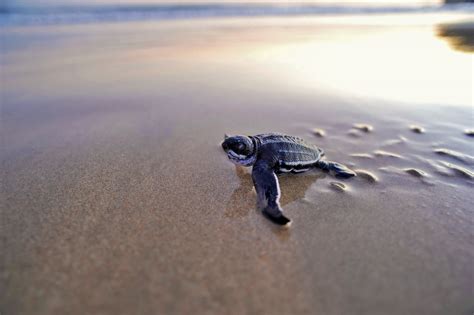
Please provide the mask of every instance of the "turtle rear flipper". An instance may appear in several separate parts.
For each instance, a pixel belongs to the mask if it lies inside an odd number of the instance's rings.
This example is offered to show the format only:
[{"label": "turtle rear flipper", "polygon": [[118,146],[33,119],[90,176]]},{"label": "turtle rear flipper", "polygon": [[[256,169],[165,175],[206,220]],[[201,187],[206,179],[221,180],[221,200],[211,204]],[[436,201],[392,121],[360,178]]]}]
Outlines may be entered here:
[{"label": "turtle rear flipper", "polygon": [[335,176],[341,178],[350,178],[356,176],[356,173],[344,165],[336,162],[319,160],[316,165],[323,170],[327,171],[331,171],[334,172]]},{"label": "turtle rear flipper", "polygon": [[284,216],[279,203],[280,191],[278,180],[276,174],[270,166],[268,162],[264,160],[260,160],[253,166],[252,177],[257,194],[258,204],[262,209],[262,214],[273,222],[283,226],[288,224],[292,221]]}]

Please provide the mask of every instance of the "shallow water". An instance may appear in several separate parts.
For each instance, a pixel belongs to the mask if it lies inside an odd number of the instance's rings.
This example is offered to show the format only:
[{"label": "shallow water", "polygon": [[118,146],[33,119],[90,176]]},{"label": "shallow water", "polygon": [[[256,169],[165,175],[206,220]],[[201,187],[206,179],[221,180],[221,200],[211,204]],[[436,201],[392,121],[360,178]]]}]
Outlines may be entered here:
[{"label": "shallow water", "polygon": [[[2,54],[2,227],[2,254],[1,309],[7,313],[37,314],[138,313],[182,314],[186,313],[359,314],[462,314],[472,312],[473,247],[472,238],[473,138],[464,133],[472,127],[472,55],[437,36],[438,18],[398,17],[405,22],[381,18],[269,18],[20,27],[1,29],[5,49]],[[344,182],[318,171],[280,177],[283,208],[294,223],[289,230],[278,229],[257,212],[249,169],[234,168],[219,146],[224,134],[250,134],[277,131],[299,136],[324,148],[329,159],[350,165],[360,176]],[[413,125],[423,128],[423,133],[413,132]]]}]

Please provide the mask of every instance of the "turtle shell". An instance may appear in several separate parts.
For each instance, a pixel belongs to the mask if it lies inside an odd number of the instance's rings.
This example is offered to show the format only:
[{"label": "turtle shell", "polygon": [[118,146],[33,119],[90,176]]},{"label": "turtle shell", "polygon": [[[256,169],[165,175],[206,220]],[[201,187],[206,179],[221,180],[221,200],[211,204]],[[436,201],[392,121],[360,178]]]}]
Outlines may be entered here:
[{"label": "turtle shell", "polygon": [[281,172],[302,172],[307,170],[316,164],[324,154],[324,151],[320,148],[306,142],[302,139],[297,137],[274,133],[269,134],[261,134],[253,137],[258,144],[258,155],[263,158],[270,158],[276,162],[276,169]]}]

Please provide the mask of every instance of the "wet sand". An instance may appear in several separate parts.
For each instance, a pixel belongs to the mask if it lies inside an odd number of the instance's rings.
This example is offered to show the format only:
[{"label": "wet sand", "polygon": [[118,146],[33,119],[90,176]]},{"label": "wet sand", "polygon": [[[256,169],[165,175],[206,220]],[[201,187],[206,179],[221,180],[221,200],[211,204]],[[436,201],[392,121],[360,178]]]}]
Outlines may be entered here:
[{"label": "wet sand", "polygon": [[[324,21],[305,18],[263,19],[130,23],[50,26],[1,30],[5,49],[2,58],[2,189],[0,310],[1,314],[458,314],[470,314],[473,310],[473,138],[464,133],[473,127],[472,104],[472,54],[455,50],[437,36],[435,23],[409,25]],[[252,134],[277,131],[299,136],[324,148],[328,158],[351,166],[360,176],[343,182],[319,171],[281,176],[282,205],[294,224],[287,230],[272,225],[256,209],[249,169],[234,168],[219,146],[224,134]]]}]

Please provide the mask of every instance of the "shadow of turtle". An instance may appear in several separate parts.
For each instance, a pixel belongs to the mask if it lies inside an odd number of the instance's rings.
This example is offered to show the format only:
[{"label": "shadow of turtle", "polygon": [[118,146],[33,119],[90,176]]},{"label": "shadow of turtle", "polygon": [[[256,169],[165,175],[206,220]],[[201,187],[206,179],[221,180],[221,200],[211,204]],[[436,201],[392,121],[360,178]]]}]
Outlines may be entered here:
[{"label": "shadow of turtle", "polygon": [[[252,209],[258,209],[256,195],[252,179],[251,173],[244,168],[236,165],[236,174],[240,182],[240,186],[233,192],[227,204],[224,215],[229,218],[242,218],[249,214]],[[282,207],[296,200],[303,199],[307,190],[317,179],[325,177],[327,174],[317,171],[309,171],[309,172],[298,174],[284,174],[278,175],[281,193],[280,203]]]}]

